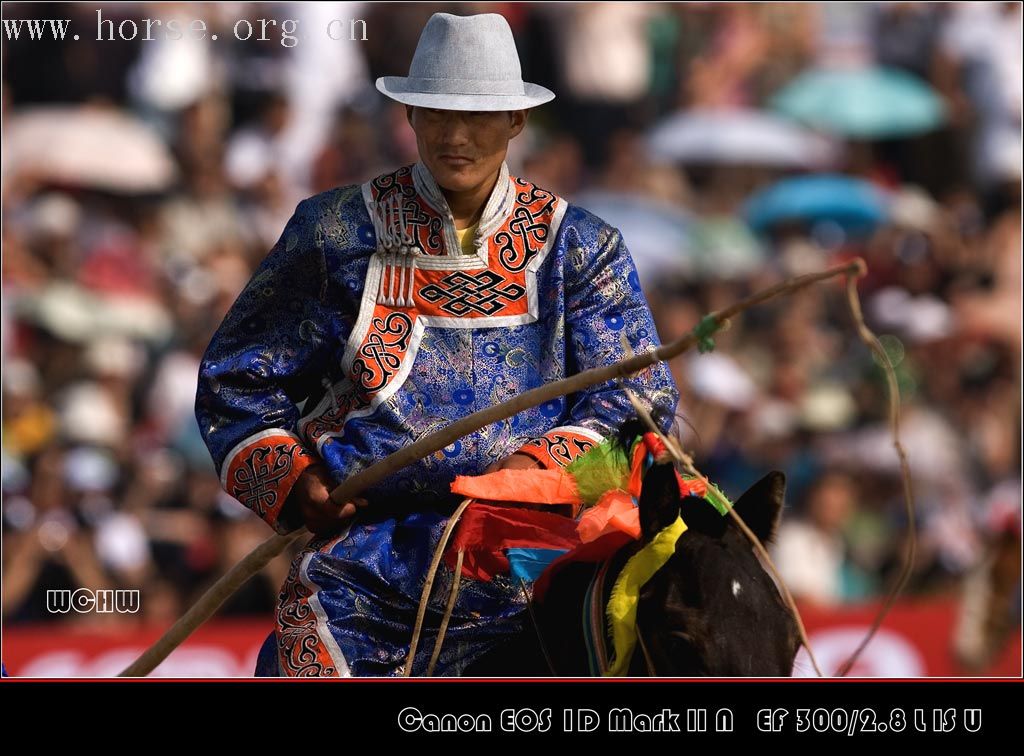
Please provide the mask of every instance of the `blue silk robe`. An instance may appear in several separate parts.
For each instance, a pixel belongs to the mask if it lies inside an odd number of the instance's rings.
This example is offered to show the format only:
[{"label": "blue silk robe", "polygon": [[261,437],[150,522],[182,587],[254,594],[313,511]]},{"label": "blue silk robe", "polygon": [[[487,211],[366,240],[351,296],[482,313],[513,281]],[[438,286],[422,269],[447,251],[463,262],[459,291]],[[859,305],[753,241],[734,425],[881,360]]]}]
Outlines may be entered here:
[{"label": "blue silk robe", "polygon": [[[338,188],[301,201],[281,237],[223,321],[202,361],[196,408],[198,422],[227,491],[281,533],[297,525],[278,520],[291,486],[309,464],[321,460],[339,482],[421,437],[467,415],[538,386],[625,357],[622,336],[637,354],[660,344],[633,263],[619,233],[589,212],[502,170],[477,229],[474,255],[461,254],[451,213],[437,184],[420,163],[358,185]],[[365,493],[372,510],[338,537],[313,539],[294,561],[279,601],[276,631],[260,656],[262,673],[294,675],[386,675],[399,673],[406,658],[425,573],[453,503],[449,485],[457,474],[473,475],[515,452],[530,454],[546,467],[563,466],[619,427],[634,412],[620,386],[608,383],[534,408],[481,430],[383,480]],[[498,576],[492,583],[464,579],[435,674],[454,674],[522,627],[525,595],[508,577]],[[671,427],[679,395],[666,365],[657,364],[627,382],[666,431]],[[443,569],[435,584],[413,673],[424,672],[453,576]]]}]

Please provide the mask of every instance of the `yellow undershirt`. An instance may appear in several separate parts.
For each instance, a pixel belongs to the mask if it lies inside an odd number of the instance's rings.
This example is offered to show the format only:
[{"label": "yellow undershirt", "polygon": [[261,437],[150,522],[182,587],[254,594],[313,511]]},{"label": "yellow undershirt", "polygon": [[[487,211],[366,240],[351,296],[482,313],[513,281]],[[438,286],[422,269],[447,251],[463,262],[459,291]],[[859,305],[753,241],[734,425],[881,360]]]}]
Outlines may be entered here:
[{"label": "yellow undershirt", "polygon": [[479,222],[478,222],[464,229],[455,229],[462,254],[467,255],[472,255],[476,253],[474,246],[474,240]]}]

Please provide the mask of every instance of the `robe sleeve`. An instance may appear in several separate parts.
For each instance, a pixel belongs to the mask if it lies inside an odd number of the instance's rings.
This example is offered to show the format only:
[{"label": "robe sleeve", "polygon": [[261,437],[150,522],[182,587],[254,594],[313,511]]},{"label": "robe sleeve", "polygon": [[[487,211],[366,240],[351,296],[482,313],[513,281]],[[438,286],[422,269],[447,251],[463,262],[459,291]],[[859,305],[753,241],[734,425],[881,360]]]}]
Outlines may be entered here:
[{"label": "robe sleeve", "polygon": [[[660,342],[647,302],[641,290],[635,266],[618,230],[602,224],[596,235],[596,243],[583,244],[567,252],[564,270],[567,374],[571,375],[591,368],[614,363],[629,356],[621,341],[623,333],[635,354],[658,348]],[[534,457],[547,469],[564,466],[607,437],[615,435],[622,424],[636,415],[635,410],[619,384],[609,381],[567,397],[569,418],[567,422],[528,442],[516,451]],[[667,363],[656,363],[622,383],[634,391],[664,433],[673,433],[679,394]]]},{"label": "robe sleeve", "polygon": [[232,306],[211,341],[201,362],[196,403],[196,418],[226,491],[282,534],[289,528],[278,520],[286,498],[303,470],[318,459],[316,454],[304,445],[294,430],[300,413],[298,403],[307,398],[325,373],[329,351],[331,322],[325,303],[327,284],[325,257],[317,228],[316,205],[310,200],[301,201],[279,239]]}]

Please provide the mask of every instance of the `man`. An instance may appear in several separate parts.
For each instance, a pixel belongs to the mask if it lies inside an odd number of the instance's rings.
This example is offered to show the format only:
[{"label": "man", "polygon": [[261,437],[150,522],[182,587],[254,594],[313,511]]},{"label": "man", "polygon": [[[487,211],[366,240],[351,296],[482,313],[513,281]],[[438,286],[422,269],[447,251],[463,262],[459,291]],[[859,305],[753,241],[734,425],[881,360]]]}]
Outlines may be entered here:
[{"label": "man", "polygon": [[[362,185],[337,188],[303,201],[214,337],[201,366],[196,416],[227,491],[282,533],[305,524],[317,535],[298,556],[280,596],[275,637],[264,648],[277,654],[267,673],[293,675],[382,675],[399,673],[405,661],[425,573],[454,501],[449,488],[454,478],[497,468],[561,467],[616,430],[633,411],[620,387],[611,383],[535,408],[479,431],[393,475],[342,507],[328,499],[332,486],[415,440],[469,414],[566,375],[625,358],[622,334],[637,353],[658,346],[657,335],[622,237],[595,216],[524,180],[510,177],[504,160],[509,140],[524,129],[527,109],[553,99],[551,91],[522,81],[518,56],[507,21],[495,14],[464,17],[436,13],[423,31],[408,77],[385,77],[376,82],[381,93],[406,104],[422,160]],[[511,579],[500,575],[490,582],[463,580],[436,674],[456,673],[522,627],[525,598]],[[679,395],[667,369],[659,363],[631,382],[665,430],[671,425]],[[445,599],[433,600],[413,673],[424,670]],[[447,595],[450,572],[440,574],[435,596]]]}]

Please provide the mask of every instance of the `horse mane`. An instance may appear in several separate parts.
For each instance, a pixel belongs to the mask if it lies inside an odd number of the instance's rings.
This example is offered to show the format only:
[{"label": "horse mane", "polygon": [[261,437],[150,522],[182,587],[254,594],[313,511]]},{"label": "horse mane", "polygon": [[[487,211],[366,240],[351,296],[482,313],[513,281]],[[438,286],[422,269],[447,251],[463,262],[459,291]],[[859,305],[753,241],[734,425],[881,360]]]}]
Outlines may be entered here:
[{"label": "horse mane", "polygon": [[633,441],[638,437],[649,431],[649,427],[638,417],[634,416],[621,424],[617,432],[612,438],[612,443],[628,452]]}]

